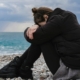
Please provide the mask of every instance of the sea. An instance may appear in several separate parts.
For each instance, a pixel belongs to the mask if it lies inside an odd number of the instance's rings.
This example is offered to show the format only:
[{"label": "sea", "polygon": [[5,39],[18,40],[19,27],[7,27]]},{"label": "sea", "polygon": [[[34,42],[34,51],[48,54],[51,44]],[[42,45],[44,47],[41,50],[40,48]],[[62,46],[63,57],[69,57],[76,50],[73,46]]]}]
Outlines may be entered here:
[{"label": "sea", "polygon": [[31,44],[27,41],[26,40],[24,37],[24,33],[22,32],[0,32],[0,55],[6,55],[19,54],[23,54],[25,51],[30,45]]}]

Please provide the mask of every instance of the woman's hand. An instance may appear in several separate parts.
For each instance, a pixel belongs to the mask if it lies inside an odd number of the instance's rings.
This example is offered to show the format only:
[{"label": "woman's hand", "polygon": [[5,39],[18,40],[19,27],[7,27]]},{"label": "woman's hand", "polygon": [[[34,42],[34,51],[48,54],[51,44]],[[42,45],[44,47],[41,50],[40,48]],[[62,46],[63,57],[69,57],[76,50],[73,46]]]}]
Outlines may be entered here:
[{"label": "woman's hand", "polygon": [[31,27],[29,27],[26,33],[26,35],[30,38],[28,39],[33,39],[33,34],[37,29],[39,26],[38,25],[34,25]]}]

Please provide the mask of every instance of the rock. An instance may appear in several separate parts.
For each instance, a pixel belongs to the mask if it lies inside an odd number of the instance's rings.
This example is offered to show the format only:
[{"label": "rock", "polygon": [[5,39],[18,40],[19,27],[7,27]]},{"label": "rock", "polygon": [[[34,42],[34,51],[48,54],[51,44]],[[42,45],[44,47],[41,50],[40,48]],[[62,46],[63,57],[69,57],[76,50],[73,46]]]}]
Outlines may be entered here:
[{"label": "rock", "polygon": [[[34,80],[54,80],[52,78],[53,76],[49,70],[46,64],[42,55],[41,55],[39,59],[36,61],[35,62],[33,65],[33,68],[30,69],[34,72],[32,73],[33,75]],[[5,65],[9,63],[12,59],[14,59],[15,56],[21,56],[21,54],[15,54],[11,55],[6,55],[0,56],[0,68],[1,68]],[[19,76],[18,78],[8,79],[10,78],[6,79],[6,80],[22,80]],[[5,79],[0,79],[1,80],[5,80]]]}]

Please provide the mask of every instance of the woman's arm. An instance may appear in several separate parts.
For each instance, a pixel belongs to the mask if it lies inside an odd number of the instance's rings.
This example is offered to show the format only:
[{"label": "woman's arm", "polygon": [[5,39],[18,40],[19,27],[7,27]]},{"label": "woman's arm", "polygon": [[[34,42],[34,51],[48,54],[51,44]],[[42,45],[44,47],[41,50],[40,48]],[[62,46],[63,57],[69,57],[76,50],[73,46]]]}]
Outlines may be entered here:
[{"label": "woman's arm", "polygon": [[25,30],[24,35],[27,41],[31,43],[40,44],[44,43],[48,41],[61,34],[62,32],[62,22],[63,20],[62,16],[58,15],[54,16],[48,21],[46,25],[43,26],[38,28],[36,31],[36,32],[33,33],[33,37],[35,37],[33,39],[29,39],[26,34],[27,29]]}]

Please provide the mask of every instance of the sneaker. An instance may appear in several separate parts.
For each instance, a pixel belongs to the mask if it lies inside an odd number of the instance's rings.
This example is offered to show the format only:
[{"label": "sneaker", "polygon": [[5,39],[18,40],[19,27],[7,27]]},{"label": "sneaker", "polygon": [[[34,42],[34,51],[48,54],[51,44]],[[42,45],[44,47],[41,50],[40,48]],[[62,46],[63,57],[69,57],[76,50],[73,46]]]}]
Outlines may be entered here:
[{"label": "sneaker", "polygon": [[20,62],[20,58],[18,56],[16,57],[9,63],[2,68],[0,70],[0,78],[11,78],[18,77],[18,72],[19,68],[18,70]]},{"label": "sneaker", "polygon": [[27,66],[25,66],[25,62],[24,62],[19,71],[19,74],[21,78],[25,80],[29,80],[29,79],[33,80],[33,77],[31,67]]}]

